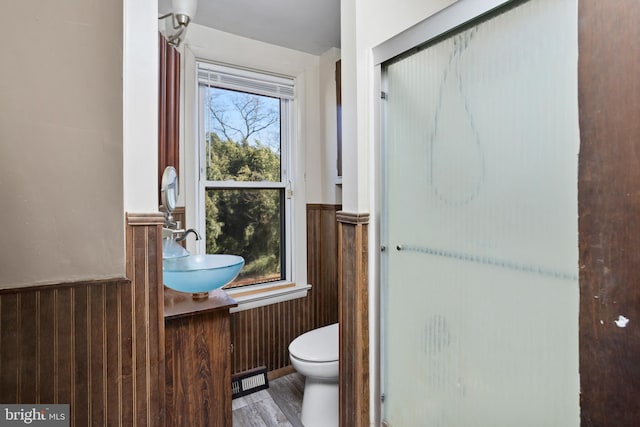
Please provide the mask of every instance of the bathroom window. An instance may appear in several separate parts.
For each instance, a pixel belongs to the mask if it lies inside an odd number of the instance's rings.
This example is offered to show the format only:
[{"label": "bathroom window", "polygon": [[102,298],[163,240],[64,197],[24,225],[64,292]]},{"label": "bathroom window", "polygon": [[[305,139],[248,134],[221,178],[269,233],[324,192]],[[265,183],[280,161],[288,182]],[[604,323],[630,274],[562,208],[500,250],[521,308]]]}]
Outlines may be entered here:
[{"label": "bathroom window", "polygon": [[240,255],[246,260],[239,277],[226,288],[247,285],[291,281],[292,203],[292,178],[290,172],[291,116],[294,88],[292,79],[207,63],[197,63],[199,115],[199,166],[200,229],[204,231],[206,253],[220,253]]}]

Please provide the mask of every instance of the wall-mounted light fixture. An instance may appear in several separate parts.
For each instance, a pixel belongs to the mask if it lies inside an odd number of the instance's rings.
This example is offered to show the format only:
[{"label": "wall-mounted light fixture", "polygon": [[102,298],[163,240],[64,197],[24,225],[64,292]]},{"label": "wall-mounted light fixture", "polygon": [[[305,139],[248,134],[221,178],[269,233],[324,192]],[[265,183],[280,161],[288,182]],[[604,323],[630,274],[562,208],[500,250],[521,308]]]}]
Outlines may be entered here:
[{"label": "wall-mounted light fixture", "polygon": [[169,43],[177,47],[182,40],[182,37],[186,30],[186,27],[194,16],[197,8],[197,0],[172,0],[172,11],[159,17],[159,21],[171,16],[174,33],[172,34],[167,34],[167,39]]}]

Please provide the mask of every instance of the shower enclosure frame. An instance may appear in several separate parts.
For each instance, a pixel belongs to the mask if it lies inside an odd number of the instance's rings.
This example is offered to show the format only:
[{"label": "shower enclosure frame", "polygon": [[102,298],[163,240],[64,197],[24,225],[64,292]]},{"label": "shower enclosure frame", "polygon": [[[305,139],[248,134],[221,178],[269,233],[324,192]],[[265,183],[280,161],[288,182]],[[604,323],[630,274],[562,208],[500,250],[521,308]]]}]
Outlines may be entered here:
[{"label": "shower enclosure frame", "polygon": [[481,19],[505,7],[514,6],[530,0],[459,0],[451,5],[407,29],[372,49],[373,59],[373,136],[374,196],[374,217],[371,221],[375,224],[370,233],[370,257],[374,260],[375,266],[370,272],[374,286],[371,287],[372,296],[371,301],[373,305],[370,316],[371,346],[372,352],[370,359],[373,368],[370,374],[370,418],[373,425],[387,425],[382,418],[382,408],[384,401],[384,378],[382,370],[384,363],[384,313],[382,305],[382,287],[383,267],[381,263],[380,253],[388,249],[381,245],[386,239],[381,220],[385,211],[385,189],[383,164],[382,159],[386,157],[385,149],[386,145],[383,140],[385,119],[385,113],[382,101],[385,97],[385,84],[384,65],[397,57],[408,55],[418,48],[443,37],[473,22]]}]

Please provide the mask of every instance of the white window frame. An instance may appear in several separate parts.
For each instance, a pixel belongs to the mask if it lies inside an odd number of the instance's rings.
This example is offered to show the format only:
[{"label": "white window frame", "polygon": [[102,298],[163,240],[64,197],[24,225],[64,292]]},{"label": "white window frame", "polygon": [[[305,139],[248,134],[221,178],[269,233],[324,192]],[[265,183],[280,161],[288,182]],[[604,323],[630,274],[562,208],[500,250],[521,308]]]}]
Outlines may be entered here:
[{"label": "white window frame", "polygon": [[[235,311],[246,309],[305,296],[310,286],[305,283],[299,284],[296,280],[296,251],[295,245],[301,240],[296,235],[295,218],[305,212],[296,212],[294,188],[296,174],[294,160],[297,110],[294,90],[295,80],[291,78],[229,66],[194,58],[194,86],[196,134],[194,140],[195,159],[194,178],[196,189],[194,210],[197,227],[201,232],[203,239],[196,242],[196,253],[206,253],[205,204],[205,192],[207,188],[279,188],[285,191],[284,206],[285,219],[284,224],[284,243],[285,269],[282,280],[273,282],[249,285],[225,290],[241,304]],[[198,71],[205,68],[229,78],[218,80],[212,86],[235,90],[242,90],[263,95],[280,97],[281,113],[281,168],[282,174],[280,183],[210,181],[206,180],[204,125],[204,108]],[[282,84],[277,90],[282,93],[265,92],[261,84]],[[249,83],[253,79],[257,84],[252,87],[242,86],[234,76]],[[291,88],[287,92],[287,84]]]}]

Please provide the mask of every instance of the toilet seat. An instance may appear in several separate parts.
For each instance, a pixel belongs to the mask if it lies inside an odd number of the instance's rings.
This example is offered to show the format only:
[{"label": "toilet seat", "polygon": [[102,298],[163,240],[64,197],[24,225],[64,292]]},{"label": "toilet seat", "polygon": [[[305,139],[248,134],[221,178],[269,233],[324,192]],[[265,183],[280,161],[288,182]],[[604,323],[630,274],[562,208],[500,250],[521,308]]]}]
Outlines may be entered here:
[{"label": "toilet seat", "polygon": [[338,323],[312,330],[301,335],[294,339],[289,346],[289,352],[291,356],[302,361],[319,363],[328,362],[338,362],[338,356],[339,336]]}]

